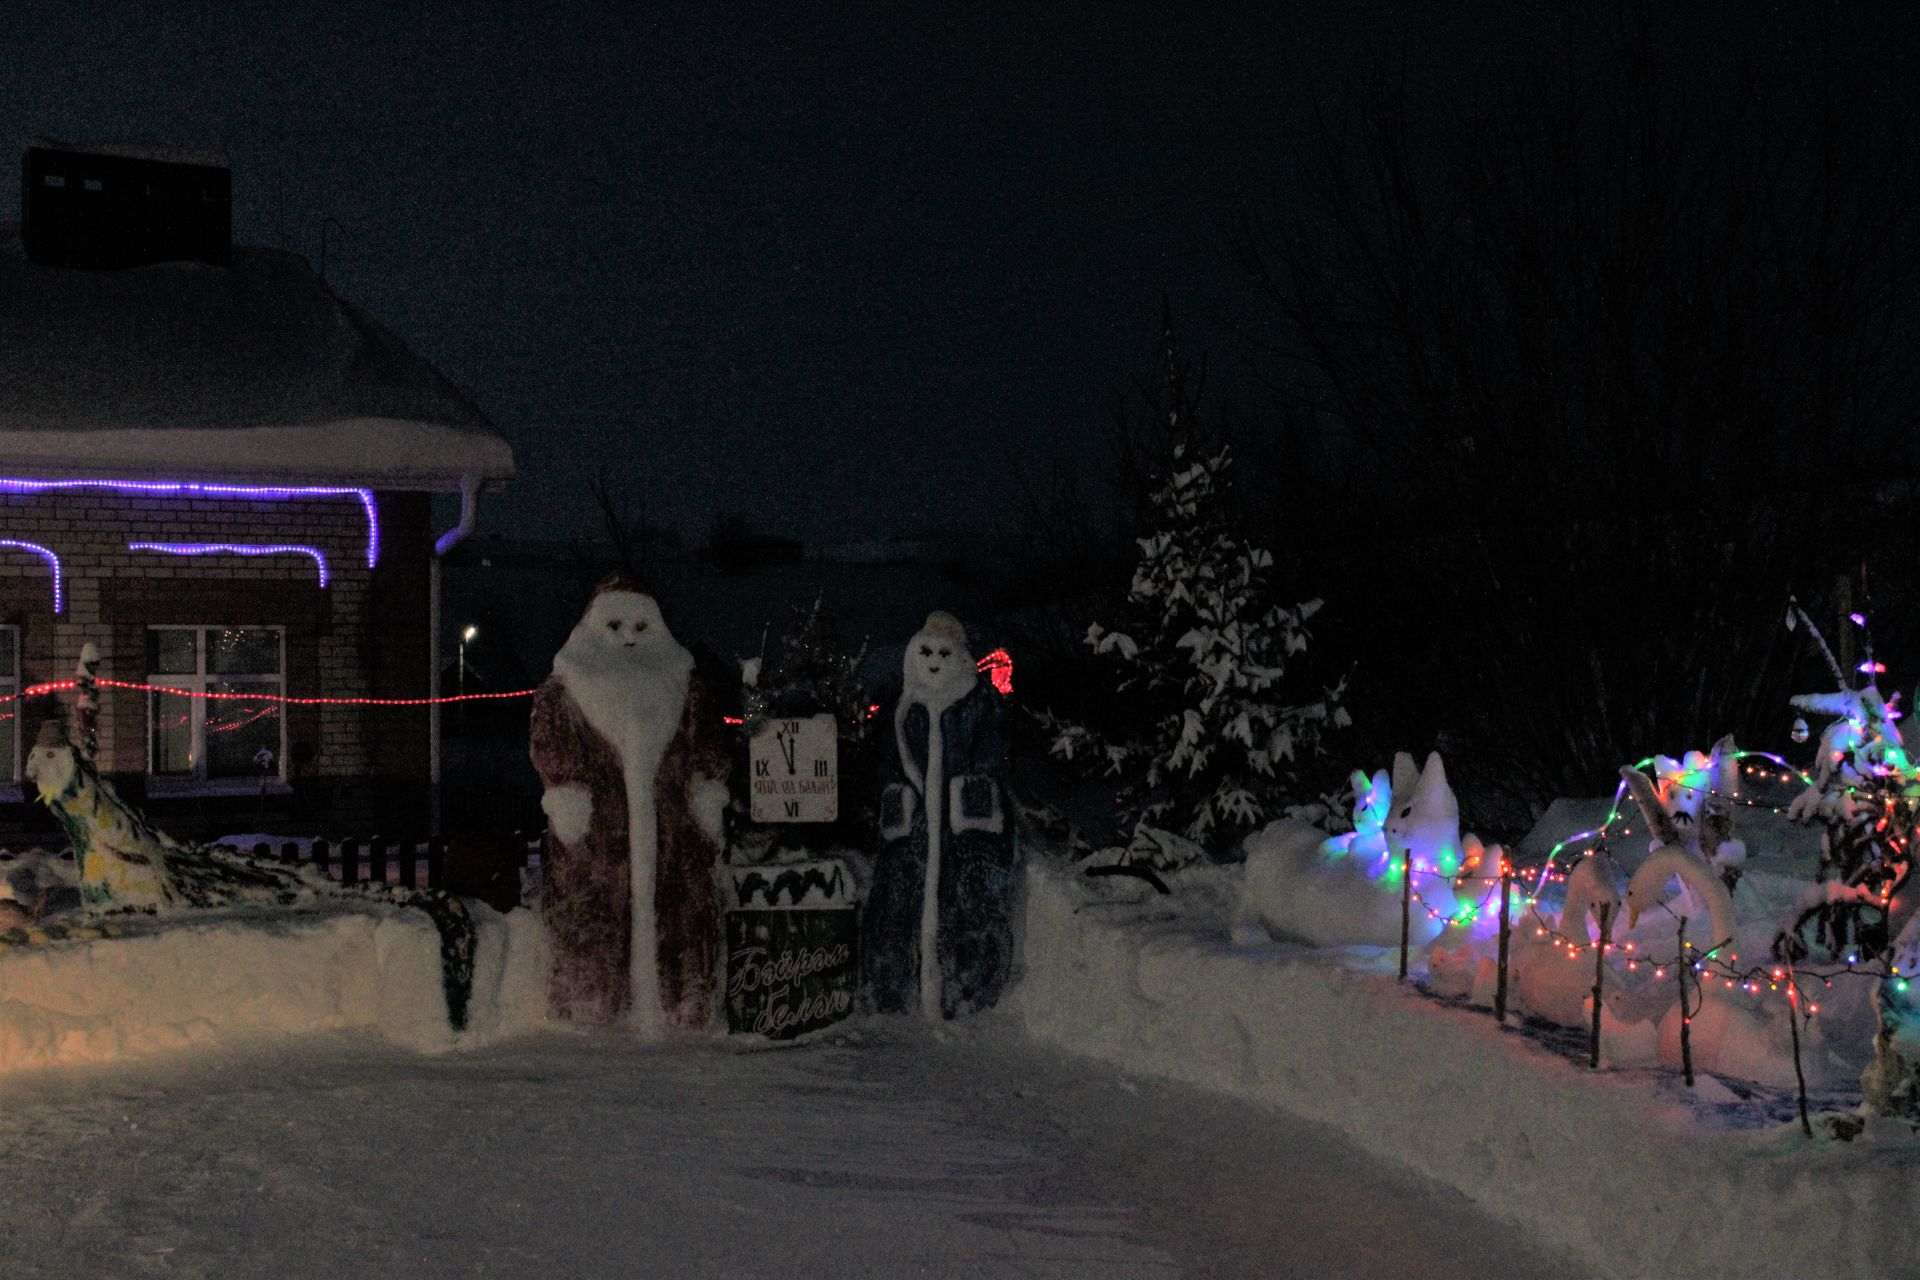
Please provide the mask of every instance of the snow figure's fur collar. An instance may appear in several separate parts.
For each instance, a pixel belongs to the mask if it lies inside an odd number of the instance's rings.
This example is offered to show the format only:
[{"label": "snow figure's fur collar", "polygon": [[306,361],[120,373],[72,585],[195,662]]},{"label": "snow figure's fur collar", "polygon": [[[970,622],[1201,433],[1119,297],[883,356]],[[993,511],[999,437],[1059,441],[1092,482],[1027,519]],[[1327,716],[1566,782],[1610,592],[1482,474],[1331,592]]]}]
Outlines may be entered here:
[{"label": "snow figure's fur collar", "polygon": [[932,724],[937,726],[940,715],[967,695],[978,682],[978,671],[966,641],[964,629],[954,616],[941,610],[930,614],[922,628],[908,644],[903,660],[903,691],[895,716],[896,740],[906,774],[924,789],[924,780],[906,743],[905,716],[912,705],[925,706]]},{"label": "snow figure's fur collar", "polygon": [[669,632],[654,598],[622,581],[603,585],[554,661],[553,674],[565,687],[586,722],[608,740],[627,767],[655,768],[677,729],[685,703],[693,659]]}]

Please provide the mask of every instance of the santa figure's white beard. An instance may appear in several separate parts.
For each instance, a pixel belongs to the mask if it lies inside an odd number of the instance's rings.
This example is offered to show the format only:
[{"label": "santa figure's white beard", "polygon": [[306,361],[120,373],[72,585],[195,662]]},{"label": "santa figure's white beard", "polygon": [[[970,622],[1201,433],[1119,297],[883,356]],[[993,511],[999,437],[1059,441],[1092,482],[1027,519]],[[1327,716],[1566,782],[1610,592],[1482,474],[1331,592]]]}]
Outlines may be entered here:
[{"label": "santa figure's white beard", "polygon": [[[897,748],[907,776],[921,783],[928,838],[927,855],[919,929],[919,991],[922,1016],[934,1021],[941,1019],[941,979],[937,948],[938,926],[938,892],[946,811],[946,790],[942,714],[968,694],[976,680],[971,658],[963,653],[937,678],[929,679],[926,672],[914,670],[910,645],[903,692],[895,720]],[[905,715],[912,705],[924,706],[928,714],[927,767],[923,778],[915,765],[905,731]]]},{"label": "santa figure's white beard", "polygon": [[694,660],[661,625],[634,647],[602,633],[591,609],[555,658],[554,671],[584,720],[611,744],[620,763],[627,803],[631,898],[631,1027],[651,1039],[665,1032],[658,968],[655,892],[658,837],[655,784],[661,761],[680,726]]}]

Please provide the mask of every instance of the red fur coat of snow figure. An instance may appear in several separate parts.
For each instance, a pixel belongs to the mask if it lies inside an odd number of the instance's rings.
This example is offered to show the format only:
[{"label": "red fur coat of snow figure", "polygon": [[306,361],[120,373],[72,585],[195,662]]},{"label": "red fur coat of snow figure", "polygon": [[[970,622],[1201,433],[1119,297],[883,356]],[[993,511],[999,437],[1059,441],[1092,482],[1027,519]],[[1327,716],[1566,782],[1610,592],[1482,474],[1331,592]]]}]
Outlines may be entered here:
[{"label": "red fur coat of snow figure", "polygon": [[549,997],[556,1017],[604,1025],[623,1019],[643,1034],[704,1027],[712,1015],[721,933],[715,866],[719,858],[728,758],[688,652],[673,639],[652,596],[627,579],[602,583],[533,700],[530,754],[545,788],[542,804],[549,820],[541,905],[554,948]]}]

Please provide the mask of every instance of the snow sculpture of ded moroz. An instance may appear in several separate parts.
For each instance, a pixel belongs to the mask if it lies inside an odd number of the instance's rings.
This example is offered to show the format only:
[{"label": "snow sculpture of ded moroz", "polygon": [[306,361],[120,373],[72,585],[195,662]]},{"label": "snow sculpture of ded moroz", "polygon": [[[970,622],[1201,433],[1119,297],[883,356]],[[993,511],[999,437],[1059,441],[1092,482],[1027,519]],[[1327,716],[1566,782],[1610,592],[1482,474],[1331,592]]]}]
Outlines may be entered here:
[{"label": "snow sculpture of ded moroz", "polygon": [[719,906],[713,871],[720,854],[728,759],[690,653],[673,638],[653,597],[627,578],[615,576],[600,585],[536,695],[531,715],[530,754],[545,788],[542,803],[550,825],[541,904],[555,951],[549,997],[557,1017],[589,1024],[610,1024],[625,1016],[633,1028],[646,1034],[703,1027],[711,1017],[720,944]]},{"label": "snow sculpture of ded moroz", "polygon": [[1007,791],[1007,739],[1001,698],[979,674],[958,619],[936,611],[908,645],[903,665],[903,689],[893,714],[896,743],[895,777],[882,796],[879,847],[865,922],[867,974],[875,1006],[885,1012],[916,1011],[933,1020],[993,1006],[1007,983],[1012,961],[1012,906],[1016,852]]}]

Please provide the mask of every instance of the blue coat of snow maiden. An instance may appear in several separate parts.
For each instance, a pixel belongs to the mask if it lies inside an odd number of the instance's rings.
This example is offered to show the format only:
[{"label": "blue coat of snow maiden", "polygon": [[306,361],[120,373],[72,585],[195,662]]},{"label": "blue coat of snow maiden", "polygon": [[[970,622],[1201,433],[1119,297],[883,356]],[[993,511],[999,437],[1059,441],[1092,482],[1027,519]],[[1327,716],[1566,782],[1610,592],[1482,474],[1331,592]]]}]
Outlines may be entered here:
[{"label": "blue coat of snow maiden", "polygon": [[1002,700],[977,671],[960,623],[949,614],[936,611],[909,644],[903,666],[903,691],[892,715],[896,742],[893,778],[882,795],[879,848],[863,927],[867,977],[874,1005],[882,1012],[916,1011],[928,1019],[948,1018],[994,1005],[1005,988],[1012,961],[1012,914],[1016,853],[1007,791],[1007,738]]}]

